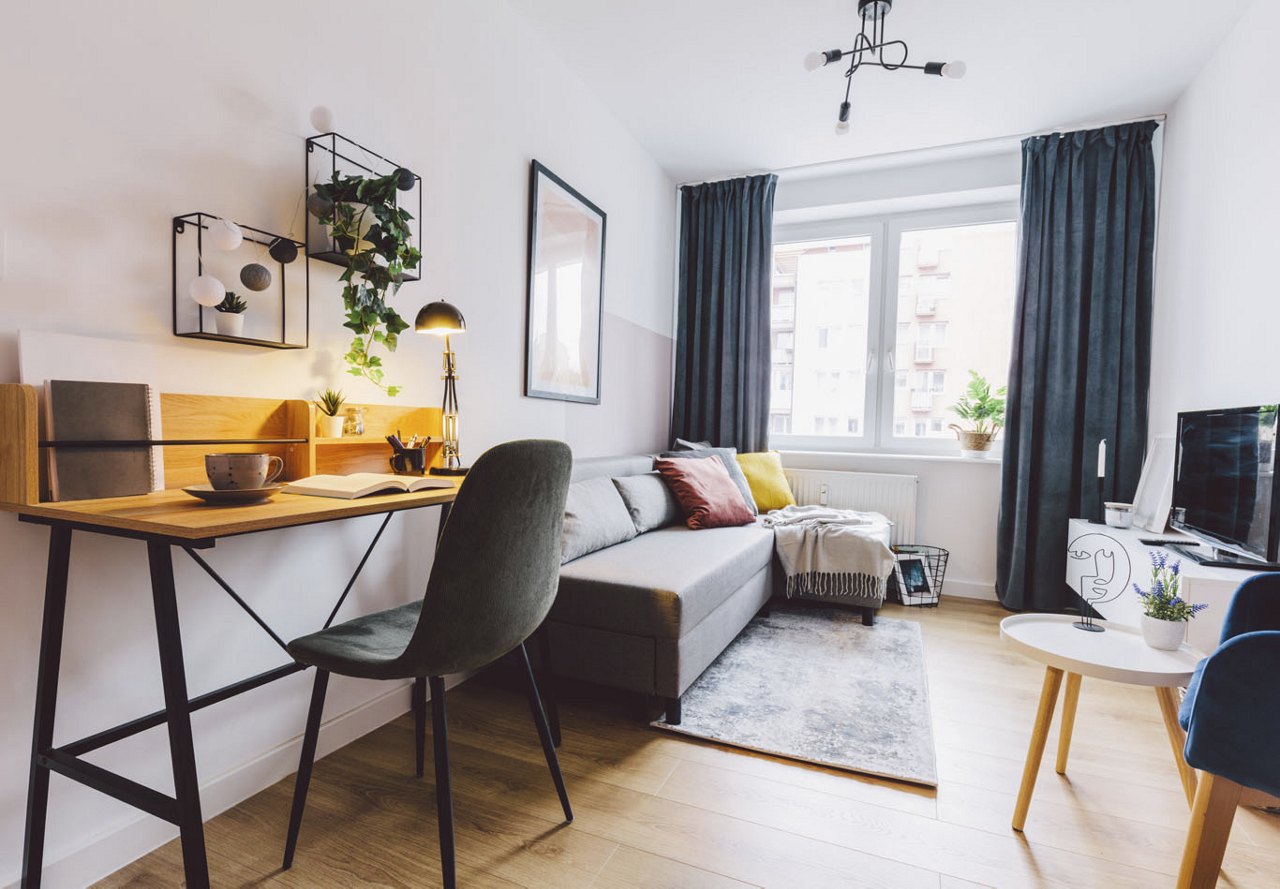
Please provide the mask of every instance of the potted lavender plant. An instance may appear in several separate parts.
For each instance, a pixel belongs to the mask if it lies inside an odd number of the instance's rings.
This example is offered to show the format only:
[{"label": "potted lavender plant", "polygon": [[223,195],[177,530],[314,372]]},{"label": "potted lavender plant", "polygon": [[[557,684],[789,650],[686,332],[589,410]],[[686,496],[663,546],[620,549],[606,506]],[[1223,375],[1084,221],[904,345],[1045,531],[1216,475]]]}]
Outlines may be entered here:
[{"label": "potted lavender plant", "polygon": [[1144,640],[1150,647],[1162,650],[1176,650],[1183,641],[1187,622],[1209,606],[1203,603],[1193,604],[1182,599],[1179,594],[1180,580],[1180,561],[1169,562],[1166,552],[1149,552],[1152,567],[1151,588],[1144,591],[1136,582],[1132,586],[1141,599],[1144,612],[1141,619],[1141,627]]}]

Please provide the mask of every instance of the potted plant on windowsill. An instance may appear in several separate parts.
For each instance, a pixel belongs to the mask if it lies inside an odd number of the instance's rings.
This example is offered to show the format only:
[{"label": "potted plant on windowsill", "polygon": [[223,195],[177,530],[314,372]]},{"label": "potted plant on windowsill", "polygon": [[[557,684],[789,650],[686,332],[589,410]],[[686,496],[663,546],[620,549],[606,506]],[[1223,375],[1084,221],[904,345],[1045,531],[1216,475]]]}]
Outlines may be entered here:
[{"label": "potted plant on windowsill", "polygon": [[1144,591],[1136,582],[1132,586],[1141,599],[1143,611],[1140,623],[1144,640],[1149,647],[1162,650],[1176,650],[1184,640],[1187,622],[1209,606],[1204,603],[1191,604],[1179,596],[1180,578],[1180,561],[1168,562],[1166,553],[1151,551],[1150,556],[1152,566],[1151,589]]},{"label": "potted plant on windowsill", "polygon": [[951,410],[967,424],[968,428],[952,423],[949,427],[955,430],[959,439],[962,456],[973,458],[985,458],[990,450],[995,437],[1004,424],[1006,387],[1001,387],[993,391],[988,381],[976,371],[969,370],[970,379],[965,391]]},{"label": "potted plant on windowsill", "polygon": [[217,334],[224,336],[239,337],[243,334],[244,314],[247,308],[246,301],[233,292],[228,291],[221,302],[217,303],[214,307],[217,313],[215,317]]},{"label": "potted plant on windowsill", "polygon": [[318,424],[320,436],[324,438],[337,438],[342,437],[345,418],[339,413],[345,401],[345,396],[341,391],[327,389],[313,402],[320,413]]},{"label": "potted plant on windowsill", "polygon": [[385,384],[381,358],[373,352],[378,344],[394,352],[399,334],[409,326],[387,300],[397,292],[406,271],[418,268],[421,252],[412,245],[409,224],[413,217],[397,204],[397,191],[413,187],[413,174],[401,169],[381,177],[346,176],[336,171],[330,181],[314,185],[315,200],[307,203],[323,225],[328,226],[337,248],[347,256],[347,266],[340,279],[343,283],[342,299],[347,319],[343,325],[356,334],[347,353],[343,356],[349,374],[367,379],[393,397],[401,387]]}]

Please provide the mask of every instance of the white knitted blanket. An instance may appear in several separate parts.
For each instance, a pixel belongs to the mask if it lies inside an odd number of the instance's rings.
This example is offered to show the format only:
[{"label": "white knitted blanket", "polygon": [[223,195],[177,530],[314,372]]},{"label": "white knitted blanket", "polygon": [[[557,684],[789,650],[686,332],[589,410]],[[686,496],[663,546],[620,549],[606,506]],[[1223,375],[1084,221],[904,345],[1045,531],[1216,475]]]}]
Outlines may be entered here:
[{"label": "white knitted blanket", "polygon": [[830,508],[819,506],[790,506],[763,515],[761,522],[775,531],[775,547],[786,576],[786,596],[854,596],[884,600],[886,579],[892,571],[895,559],[889,544],[892,524],[883,514]]}]

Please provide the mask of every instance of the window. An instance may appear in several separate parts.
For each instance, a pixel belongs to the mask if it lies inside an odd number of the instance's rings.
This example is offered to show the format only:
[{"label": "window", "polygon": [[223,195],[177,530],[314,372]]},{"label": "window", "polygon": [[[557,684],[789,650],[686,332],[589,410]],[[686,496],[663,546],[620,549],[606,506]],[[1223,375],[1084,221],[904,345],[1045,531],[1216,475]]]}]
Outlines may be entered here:
[{"label": "window", "polygon": [[997,206],[779,227],[775,232],[772,331],[774,379],[770,427],[774,447],[916,451],[944,451],[953,446],[952,408],[973,369],[998,386],[1006,384],[1013,321],[1016,245],[1015,207]]}]

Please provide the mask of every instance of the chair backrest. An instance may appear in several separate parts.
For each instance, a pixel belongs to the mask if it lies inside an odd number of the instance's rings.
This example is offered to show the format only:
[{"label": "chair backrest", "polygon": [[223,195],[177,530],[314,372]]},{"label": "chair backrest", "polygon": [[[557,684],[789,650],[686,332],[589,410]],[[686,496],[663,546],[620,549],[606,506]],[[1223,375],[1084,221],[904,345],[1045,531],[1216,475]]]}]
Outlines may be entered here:
[{"label": "chair backrest", "polygon": [[535,631],[551,608],[558,586],[565,504],[572,463],[571,449],[561,441],[523,440],[497,445],[476,460],[459,490],[439,540],[418,624],[402,659],[409,665],[429,663],[437,674],[465,671],[487,665],[520,644]]}]

